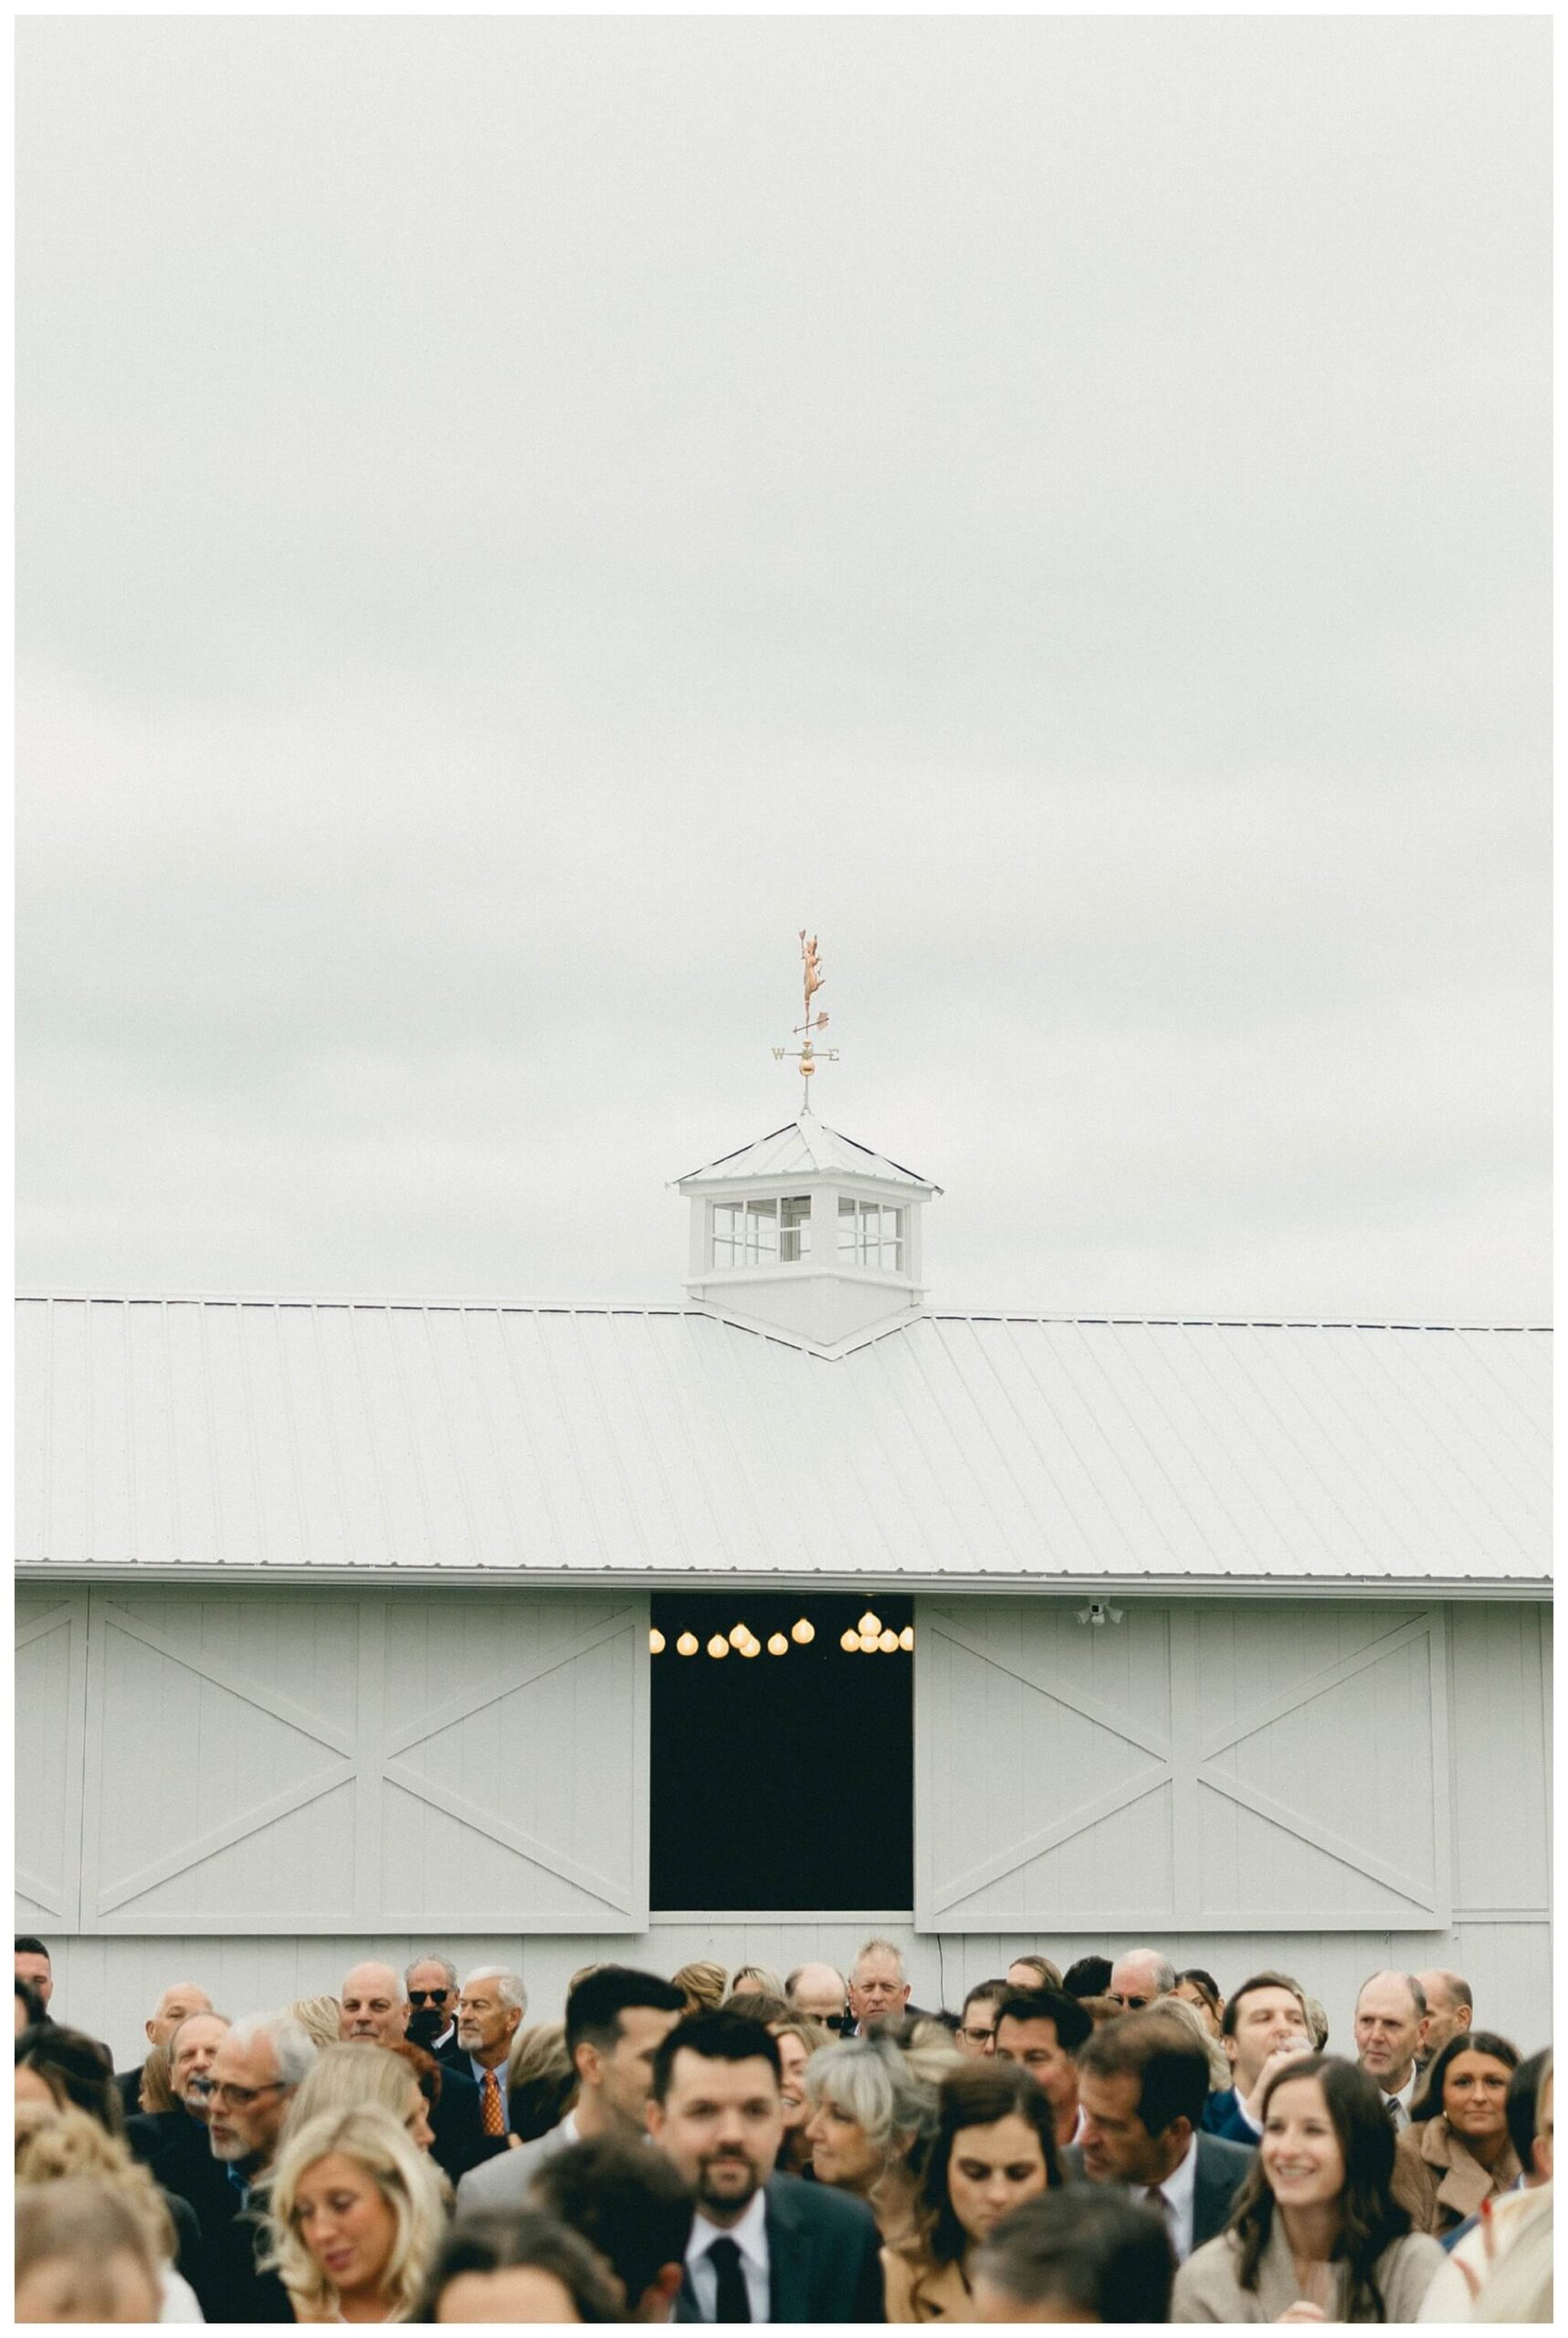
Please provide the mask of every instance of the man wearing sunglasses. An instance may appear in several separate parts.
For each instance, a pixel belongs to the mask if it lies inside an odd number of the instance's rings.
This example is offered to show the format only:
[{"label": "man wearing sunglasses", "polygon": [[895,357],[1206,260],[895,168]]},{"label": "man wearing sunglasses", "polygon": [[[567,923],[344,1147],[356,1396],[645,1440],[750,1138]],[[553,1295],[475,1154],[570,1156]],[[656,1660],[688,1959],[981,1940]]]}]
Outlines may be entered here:
[{"label": "man wearing sunglasses", "polygon": [[1147,2009],[1161,1996],[1170,1994],[1175,1986],[1175,1969],[1171,1963],[1159,1950],[1145,1946],[1126,1950],[1116,1960],[1106,1994],[1127,2012],[1139,2012]]},{"label": "man wearing sunglasses", "polygon": [[420,1956],[405,1969],[405,1984],[411,2010],[406,2033],[411,2040],[454,2067],[466,2068],[467,2059],[458,2043],[456,2024],[458,1982],[457,1969],[449,1960],[432,1952]]}]

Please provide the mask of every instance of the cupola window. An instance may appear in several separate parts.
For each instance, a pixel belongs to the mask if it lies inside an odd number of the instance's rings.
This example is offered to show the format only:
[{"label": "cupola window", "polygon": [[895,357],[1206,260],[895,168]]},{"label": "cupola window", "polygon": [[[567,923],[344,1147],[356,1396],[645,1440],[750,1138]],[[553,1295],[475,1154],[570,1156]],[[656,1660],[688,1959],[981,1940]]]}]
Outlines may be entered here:
[{"label": "cupola window", "polygon": [[837,1248],[839,1263],[879,1271],[898,1273],[903,1270],[905,1210],[875,1201],[842,1196],[838,1199]]},{"label": "cupola window", "polygon": [[753,1198],[713,1204],[711,1263],[716,1269],[797,1263],[810,1254],[810,1195]]}]

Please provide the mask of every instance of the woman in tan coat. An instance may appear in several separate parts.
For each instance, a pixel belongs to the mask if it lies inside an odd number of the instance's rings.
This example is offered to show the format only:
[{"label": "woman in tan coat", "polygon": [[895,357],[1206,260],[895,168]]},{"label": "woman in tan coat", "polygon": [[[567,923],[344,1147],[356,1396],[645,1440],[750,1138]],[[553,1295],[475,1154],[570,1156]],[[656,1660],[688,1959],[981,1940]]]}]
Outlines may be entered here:
[{"label": "woman in tan coat", "polygon": [[1411,2231],[1409,2215],[1392,2196],[1394,2135],[1376,2084],[1359,2066],[1331,2056],[1311,2055],[1286,2063],[1268,2085],[1263,2102],[1263,2135],[1255,2164],[1237,2193],[1227,2229],[1195,2251],[1177,2273],[1172,2309],[1173,2322],[1258,2323],[1281,2321],[1415,2322],[1436,2285],[1446,2280],[1456,2291],[1451,2318],[1462,2318],[1467,2292],[1436,2241]]},{"label": "woman in tan coat", "polygon": [[961,2064],[941,2083],[937,2130],[925,2172],[916,2231],[900,2245],[882,2249],[889,2322],[975,2322],[967,2266],[974,2250],[1015,2207],[1060,2184],[1052,2108],[1043,2091],[1022,2066],[988,2060]]},{"label": "woman in tan coat", "polygon": [[1468,2031],[1455,2036],[1436,2059],[1411,2112],[1411,2123],[1398,2138],[1394,2190],[1417,2230],[1441,2237],[1477,2212],[1485,2201],[1510,2192],[1522,2172],[1509,2134],[1506,2113],[1508,2087],[1521,2058],[1511,2043],[1495,2033]]}]

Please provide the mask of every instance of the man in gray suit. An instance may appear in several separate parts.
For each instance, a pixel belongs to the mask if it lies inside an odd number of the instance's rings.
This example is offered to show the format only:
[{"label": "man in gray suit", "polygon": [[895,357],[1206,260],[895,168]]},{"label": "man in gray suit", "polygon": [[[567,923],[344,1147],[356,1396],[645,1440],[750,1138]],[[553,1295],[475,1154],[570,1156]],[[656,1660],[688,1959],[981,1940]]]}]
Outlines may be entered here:
[{"label": "man in gray suit", "polygon": [[1169,2017],[1153,2010],[1118,2017],[1098,2028],[1078,2053],[1080,2142],[1062,2155],[1068,2173],[1096,2184],[1118,2184],[1162,2216],[1179,2263],[1224,2227],[1236,2191],[1254,2161],[1251,2149],[1198,2131],[1209,2082],[1208,2057],[1196,2038]]},{"label": "man in gray suit", "polygon": [[773,2171],[784,2132],[778,2045],[762,2021],[722,2008],[689,2017],[674,2027],[656,2055],[648,2122],[650,2135],[692,2187],[697,2204],[674,2317],[678,2322],[862,2323],[886,2320],[879,2234],[868,2206],[844,2192]]},{"label": "man in gray suit", "polygon": [[578,2096],[563,2120],[545,2135],[510,2148],[464,2175],[458,2188],[458,2211],[520,2208],[526,2205],[529,2185],[536,2167],[572,2144],[608,2134],[643,2140],[655,2053],[685,2008],[683,1992],[658,1977],[614,1964],[590,1970],[569,1994],[565,2012],[565,2045],[578,2079]]}]

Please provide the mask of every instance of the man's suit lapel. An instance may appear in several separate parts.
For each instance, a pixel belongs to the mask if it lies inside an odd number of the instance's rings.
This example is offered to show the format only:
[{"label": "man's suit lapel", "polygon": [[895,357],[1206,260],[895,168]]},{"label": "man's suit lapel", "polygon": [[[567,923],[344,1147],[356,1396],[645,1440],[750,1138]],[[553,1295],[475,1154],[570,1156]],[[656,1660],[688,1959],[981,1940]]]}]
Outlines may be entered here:
[{"label": "man's suit lapel", "polygon": [[1195,2139],[1196,2163],[1194,2204],[1194,2248],[1201,2246],[1218,2233],[1225,2224],[1231,2195],[1226,2185],[1223,2170],[1216,2173],[1213,2166],[1213,2155],[1205,2153],[1204,2136]]},{"label": "man's suit lapel", "polygon": [[796,2322],[809,2320],[809,2248],[789,2189],[769,2183],[765,2190],[765,2218],[770,2270],[770,2319],[775,2322]]}]

